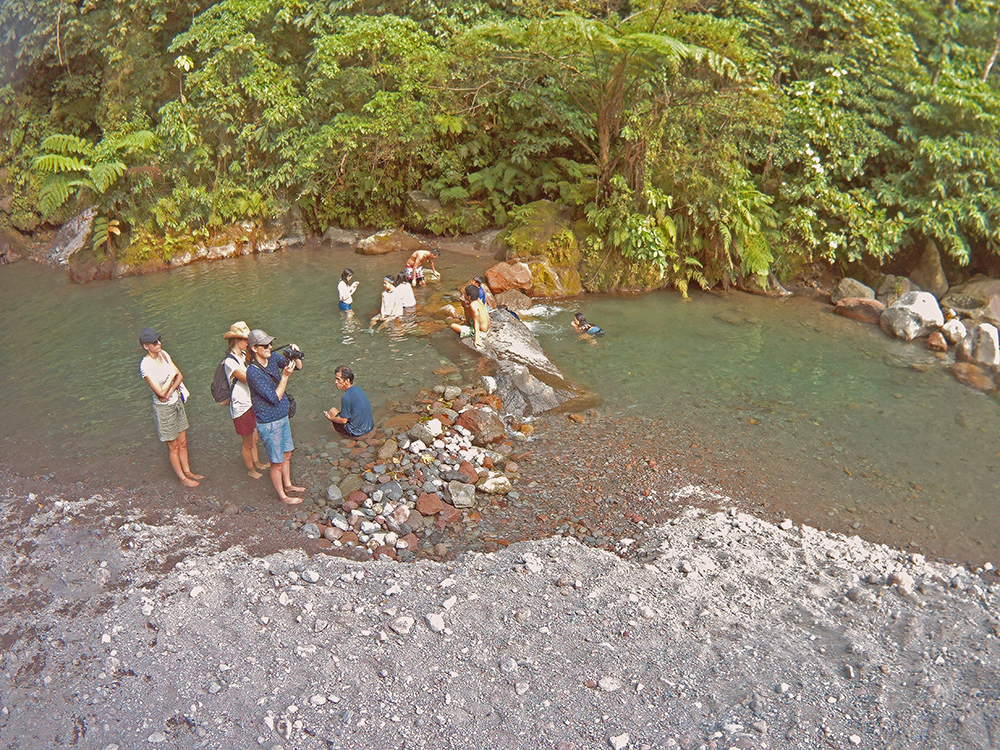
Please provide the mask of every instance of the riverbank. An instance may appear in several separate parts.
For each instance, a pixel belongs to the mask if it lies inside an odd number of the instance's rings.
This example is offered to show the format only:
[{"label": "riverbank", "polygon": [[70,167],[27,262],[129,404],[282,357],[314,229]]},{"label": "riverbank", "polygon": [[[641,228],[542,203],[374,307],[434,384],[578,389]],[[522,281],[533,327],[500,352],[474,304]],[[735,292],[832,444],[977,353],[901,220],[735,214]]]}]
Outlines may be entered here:
[{"label": "riverbank", "polygon": [[[181,510],[154,519],[126,496],[19,492],[6,475],[0,493],[4,622],[0,738],[4,747],[324,748],[389,747],[599,748],[992,747],[1000,715],[1000,597],[996,574],[935,563],[890,548],[789,523],[774,525],[735,510],[712,513],[690,509],[666,524],[648,526],[642,542],[616,541],[628,559],[560,537],[523,542],[489,554],[465,553],[448,562],[361,562],[295,551],[249,554],[240,546],[226,547],[218,521]],[[728,506],[728,499],[690,485],[676,500]]]}]

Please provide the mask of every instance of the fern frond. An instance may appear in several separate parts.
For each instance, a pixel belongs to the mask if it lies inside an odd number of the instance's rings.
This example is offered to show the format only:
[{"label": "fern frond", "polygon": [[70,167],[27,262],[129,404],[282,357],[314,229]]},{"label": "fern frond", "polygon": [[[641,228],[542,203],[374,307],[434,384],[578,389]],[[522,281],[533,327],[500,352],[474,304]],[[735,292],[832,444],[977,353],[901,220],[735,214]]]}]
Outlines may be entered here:
[{"label": "fern frond", "polygon": [[152,131],[146,130],[141,130],[122,138],[118,143],[118,150],[126,149],[131,152],[142,151],[150,151],[155,148],[157,141],[157,137]]},{"label": "fern frond", "polygon": [[108,237],[108,218],[103,215],[99,215],[94,218],[92,226],[93,241],[92,246],[95,251],[99,253],[105,249]]},{"label": "fern frond", "polygon": [[36,157],[32,167],[43,174],[48,174],[72,172],[85,172],[90,170],[90,165],[76,157],[53,153],[47,153]]},{"label": "fern frond", "polygon": [[77,136],[65,134],[54,134],[46,138],[41,144],[41,149],[48,152],[53,152],[59,154],[74,154],[89,158],[93,152],[93,146],[86,140]]},{"label": "fern frond", "polygon": [[124,173],[126,169],[126,165],[122,162],[118,161],[112,162],[99,162],[90,172],[90,177],[99,193],[105,193]]},{"label": "fern frond", "polygon": [[39,190],[38,208],[44,216],[48,217],[64,204],[69,197],[74,186],[74,182],[68,176],[61,174],[57,175],[51,175],[45,179]]}]

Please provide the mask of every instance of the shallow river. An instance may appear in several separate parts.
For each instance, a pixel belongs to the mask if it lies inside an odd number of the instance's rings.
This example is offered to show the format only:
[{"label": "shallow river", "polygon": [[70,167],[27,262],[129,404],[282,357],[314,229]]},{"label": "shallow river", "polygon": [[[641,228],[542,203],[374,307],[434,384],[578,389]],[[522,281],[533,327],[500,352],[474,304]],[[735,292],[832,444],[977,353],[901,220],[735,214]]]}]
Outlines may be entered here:
[{"label": "shallow river", "polygon": [[[1000,404],[959,384],[922,348],[890,341],[878,329],[833,316],[829,307],[802,296],[783,301],[740,295],[696,295],[688,302],[671,292],[636,296],[590,296],[557,306],[539,306],[527,320],[543,345],[569,379],[601,395],[605,414],[661,417],[687,425],[770,474],[783,477],[782,497],[772,499],[777,511],[826,527],[899,543],[911,541],[937,555],[979,562],[996,557],[1000,538],[997,479]],[[294,376],[290,387],[299,402],[295,440],[313,441],[330,430],[319,411],[340,402],[333,385],[333,367],[348,363],[377,409],[438,381],[431,371],[455,360],[471,363],[448,330],[436,334],[369,332],[367,318],[377,310],[382,275],[402,265],[402,256],[366,257],[311,247],[278,254],[199,264],[166,273],[82,286],[68,284],[64,274],[27,262],[0,268],[0,361],[6,374],[0,390],[0,448],[4,464],[20,472],[94,480],[106,471],[119,481],[170,482],[169,466],[154,441],[148,387],[139,379],[137,331],[150,324],[162,334],[164,346],[183,371],[192,395],[188,408],[194,469],[239,480],[237,445],[226,408],[213,403],[207,387],[225,348],[221,335],[238,318],[264,328],[281,342],[295,341],[306,353],[305,369]],[[428,301],[492,264],[488,257],[445,252],[438,263],[443,282],[418,292],[418,302]],[[335,282],[346,265],[361,283],[352,320],[337,311]],[[580,310],[609,333],[593,342],[579,338],[568,326],[573,313]]]}]

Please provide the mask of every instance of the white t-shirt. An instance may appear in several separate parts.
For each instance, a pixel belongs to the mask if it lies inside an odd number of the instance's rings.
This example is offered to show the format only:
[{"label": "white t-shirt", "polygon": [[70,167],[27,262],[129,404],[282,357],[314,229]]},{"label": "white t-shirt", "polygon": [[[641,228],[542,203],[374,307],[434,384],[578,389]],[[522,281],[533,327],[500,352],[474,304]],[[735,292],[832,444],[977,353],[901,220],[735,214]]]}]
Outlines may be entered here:
[{"label": "white t-shirt", "polygon": [[405,308],[415,308],[417,303],[416,302],[412,286],[408,283],[402,283],[396,287],[394,292],[398,297],[402,306]]},{"label": "white t-shirt", "polygon": [[232,384],[230,408],[232,418],[236,419],[246,413],[252,406],[250,389],[246,383],[234,378],[234,372],[239,371],[245,372],[245,363],[236,359],[240,356],[235,352],[229,352],[224,361],[224,367],[227,377]]},{"label": "white t-shirt", "polygon": [[403,313],[401,301],[394,288],[393,292],[383,290],[380,314],[383,319],[387,319],[402,316]]},{"label": "white t-shirt", "polygon": [[[148,355],[144,356],[140,363],[140,374],[143,379],[150,377],[161,388],[165,388],[175,374],[175,368],[170,357],[166,351],[161,350],[161,359],[157,360]],[[166,400],[161,400],[154,391],[152,397],[154,403],[159,404],[171,405],[176,403],[179,397],[178,393],[179,389],[175,389]]]},{"label": "white t-shirt", "polygon": [[349,285],[344,280],[340,280],[338,286],[339,300],[347,304],[352,304],[353,300],[353,294],[356,290],[360,282],[355,282]]}]

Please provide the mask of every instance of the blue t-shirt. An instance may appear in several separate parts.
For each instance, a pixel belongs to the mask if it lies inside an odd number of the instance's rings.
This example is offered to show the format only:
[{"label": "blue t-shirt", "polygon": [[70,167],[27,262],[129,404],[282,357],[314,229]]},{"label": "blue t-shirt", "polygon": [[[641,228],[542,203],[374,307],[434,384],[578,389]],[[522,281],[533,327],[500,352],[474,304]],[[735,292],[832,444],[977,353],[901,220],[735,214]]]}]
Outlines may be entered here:
[{"label": "blue t-shirt", "polygon": [[343,393],[339,416],[347,418],[346,429],[350,435],[355,436],[362,435],[374,429],[374,421],[370,401],[359,386],[353,385]]},{"label": "blue t-shirt", "polygon": [[255,360],[247,369],[247,383],[250,389],[252,403],[257,423],[266,424],[287,417],[289,408],[287,393],[278,399],[276,393],[276,388],[281,379],[282,371],[287,364],[285,357],[279,354],[273,354],[269,359],[267,367],[262,369]]}]

